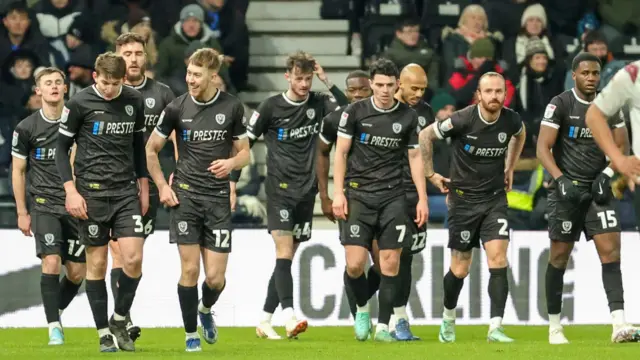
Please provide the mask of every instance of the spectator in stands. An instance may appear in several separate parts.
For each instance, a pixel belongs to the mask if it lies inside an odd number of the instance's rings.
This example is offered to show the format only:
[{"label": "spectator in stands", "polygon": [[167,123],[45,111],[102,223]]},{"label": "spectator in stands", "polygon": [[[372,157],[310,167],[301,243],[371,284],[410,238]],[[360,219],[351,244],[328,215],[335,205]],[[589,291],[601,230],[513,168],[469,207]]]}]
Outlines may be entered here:
[{"label": "spectator in stands", "polygon": [[595,0],[538,0],[534,2],[540,2],[545,9],[549,20],[548,28],[556,35],[565,34],[571,37],[578,37],[581,35],[576,33],[577,28],[576,25],[585,14],[595,11]]},{"label": "spectator in stands", "polygon": [[229,67],[229,73],[234,86],[240,91],[256,91],[256,88],[248,83],[249,55],[249,33],[245,18],[245,14],[246,10],[242,4],[236,4],[236,1],[218,0],[196,0],[205,9],[205,17],[204,24],[210,29],[221,44],[225,57],[225,61]]},{"label": "spectator in stands", "polygon": [[199,6],[195,4],[184,6],[180,13],[180,19],[174,26],[173,30],[169,36],[162,40],[159,46],[159,53],[158,62],[155,71],[156,77],[164,79],[170,78],[177,72],[181,72],[185,66],[184,61],[184,57],[185,51],[191,42],[198,40],[206,47],[210,47],[222,54],[224,53],[220,44],[216,39],[211,29],[204,25],[205,14],[203,9]]},{"label": "spectator in stands", "polygon": [[527,0],[485,0],[481,2],[488,16],[488,20],[491,25],[491,28],[502,33],[506,39],[517,36],[520,28],[520,19],[527,6]]},{"label": "spectator in stands", "polygon": [[75,18],[81,15],[83,8],[83,2],[79,0],[42,0],[34,6],[33,11],[35,12],[41,34],[46,38],[49,43],[49,49],[52,55],[54,65],[61,68],[65,66],[69,59],[70,54],[66,45],[65,40],[66,35]]},{"label": "spectator in stands", "polygon": [[563,59],[564,49],[560,43],[550,36],[547,26],[548,22],[546,13],[544,7],[539,4],[534,4],[526,8],[521,18],[521,27],[519,35],[506,40],[503,49],[502,59],[507,62],[511,77],[515,80],[519,78],[521,70],[526,64],[525,62],[527,45],[531,39],[541,39],[547,49],[548,58],[555,63],[560,64]]},{"label": "spectator in stands", "polygon": [[[456,110],[456,102],[455,98],[445,91],[439,90],[434,95],[430,103],[434,112],[437,121],[442,121],[448,119]],[[437,172],[441,174],[441,172]]]},{"label": "spectator in stands", "polygon": [[547,105],[553,97],[559,94],[563,91],[563,87],[562,78],[563,70],[550,64],[547,47],[542,40],[535,38],[531,38],[527,45],[523,67],[521,71],[520,80],[518,84],[515,104],[515,108],[520,114],[527,129],[527,137],[523,151],[521,155],[522,158],[536,158],[536,140],[542,118]]},{"label": "spectator in stands", "polygon": [[88,44],[83,44],[74,50],[71,54],[70,59],[67,65],[67,81],[69,82],[67,96],[70,98],[76,93],[93,84],[93,79],[92,74],[96,55]]},{"label": "spectator in stands", "polygon": [[114,20],[106,22],[101,29],[101,38],[108,44],[107,49],[113,51],[115,50],[115,42],[119,35],[130,32],[136,33],[140,35],[145,39],[146,43],[145,47],[147,56],[147,62],[146,67],[147,71],[146,76],[152,75],[154,68],[158,61],[159,57],[155,34],[151,26],[151,20],[149,16],[145,11],[138,7],[132,7],[129,11],[125,20]]},{"label": "spectator in stands", "polygon": [[[473,4],[466,7],[463,11],[460,17],[457,30],[449,27],[445,27],[442,32],[442,37],[443,41],[442,48],[442,55],[446,77],[450,77],[454,70],[454,61],[461,56],[466,56],[470,47],[476,40],[488,38],[500,43],[503,39],[502,33],[490,33],[488,30],[488,21],[487,16],[483,7],[477,4]],[[490,58],[494,58],[493,54]]]},{"label": "spectator in stands", "polygon": [[40,65],[47,66],[50,64],[48,48],[48,44],[37,28],[32,29],[27,7],[21,2],[16,2],[9,5],[2,21],[4,26],[0,30],[0,65],[1,67],[14,51],[21,49],[33,52],[36,56]]},{"label": "spectator in stands", "polygon": [[[616,73],[619,70],[625,66],[626,62],[619,60],[615,60],[612,53],[609,51],[608,42],[604,35],[598,31],[590,31],[584,38],[584,46],[582,50],[590,53],[598,57],[602,64],[600,82],[598,90],[602,90]],[[571,89],[574,84],[572,77],[572,72],[570,69],[566,74],[564,85],[565,90]]]},{"label": "spectator in stands", "polygon": [[36,54],[29,50],[22,49],[13,52],[7,60],[2,68],[2,80],[1,85],[3,97],[8,97],[11,102],[12,112],[19,119],[26,117],[30,112],[26,109],[35,84],[33,74],[38,65],[38,59]]},{"label": "spectator in stands", "polygon": [[403,68],[407,65],[413,63],[420,65],[427,73],[428,78],[429,88],[434,89],[438,88],[440,83],[439,75],[440,63],[437,53],[435,51],[420,34],[420,23],[418,19],[408,18],[400,21],[396,26],[395,37],[382,56],[389,59],[394,62],[399,69]]},{"label": "spectator in stands", "polygon": [[467,57],[461,56],[454,60],[454,71],[448,81],[447,89],[456,100],[456,108],[462,108],[474,103],[477,101],[475,94],[478,87],[479,78],[484,74],[488,72],[497,72],[501,74],[505,77],[507,90],[505,102],[505,106],[510,106],[515,92],[515,88],[511,80],[505,75],[504,64],[500,64],[495,60],[495,48],[493,42],[488,38],[482,38],[477,40],[471,45]]}]

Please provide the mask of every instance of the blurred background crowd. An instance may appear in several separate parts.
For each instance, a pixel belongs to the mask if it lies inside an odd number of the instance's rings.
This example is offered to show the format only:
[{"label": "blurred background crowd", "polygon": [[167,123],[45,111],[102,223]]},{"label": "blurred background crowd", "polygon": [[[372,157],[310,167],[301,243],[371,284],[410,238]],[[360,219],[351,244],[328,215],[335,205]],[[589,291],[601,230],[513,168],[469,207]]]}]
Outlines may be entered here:
[{"label": "blurred background crowd", "polygon": [[[536,135],[546,106],[552,97],[572,87],[570,63],[577,53],[584,51],[594,54],[602,60],[601,88],[630,60],[637,59],[640,52],[636,39],[640,34],[640,0],[323,0],[309,2],[318,20],[340,20],[348,25],[342,42],[322,43],[324,48],[300,48],[314,55],[325,52],[358,58],[356,67],[365,68],[376,57],[388,57],[401,68],[410,63],[420,64],[428,74],[428,88],[424,99],[432,105],[438,120],[445,120],[454,111],[474,103],[478,77],[489,71],[501,72],[507,80],[507,105],[520,113],[528,129],[528,138],[517,172],[513,191],[509,194],[510,222],[514,229],[545,229],[546,186],[547,176],[535,157]],[[271,93],[261,91],[262,78],[252,81],[250,67],[267,67],[266,61],[254,59],[250,48],[261,48],[261,37],[252,37],[255,28],[247,15],[251,7],[260,6],[267,14],[273,1],[243,0],[0,0],[2,23],[0,27],[0,227],[15,227],[15,210],[7,178],[11,161],[10,137],[14,127],[23,118],[40,107],[40,100],[34,90],[33,72],[40,66],[55,66],[67,72],[68,96],[92,84],[93,63],[98,54],[113,49],[118,34],[131,31],[141,34],[147,39],[147,75],[166,83],[178,95],[185,92],[185,59],[199,48],[210,46],[226,56],[219,87],[247,101],[247,119],[251,107]],[[240,203],[234,221],[238,226],[262,226],[266,217],[263,201],[264,155],[259,147],[254,147],[251,166],[245,168],[238,188]],[[632,198],[623,178],[614,183],[624,230],[635,226]],[[429,188],[431,221],[446,225],[446,205],[436,189]],[[449,145],[444,141],[435,148],[435,170],[447,175],[449,163]],[[166,228],[166,216],[159,214],[158,229]],[[286,41],[286,24],[282,24],[279,34]],[[344,78],[331,78],[340,87],[344,87]],[[277,87],[281,91],[287,89],[284,77]],[[335,33],[328,21],[324,33]],[[305,0],[280,1],[295,5]],[[285,69],[283,63],[278,65],[280,73]]]}]

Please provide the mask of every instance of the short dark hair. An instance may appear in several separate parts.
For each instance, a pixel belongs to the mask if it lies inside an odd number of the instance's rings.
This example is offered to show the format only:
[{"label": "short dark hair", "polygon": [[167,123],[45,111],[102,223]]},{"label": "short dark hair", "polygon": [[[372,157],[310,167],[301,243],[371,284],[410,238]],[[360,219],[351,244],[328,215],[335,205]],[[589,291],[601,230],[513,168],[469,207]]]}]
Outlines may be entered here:
[{"label": "short dark hair", "polygon": [[142,48],[146,47],[146,42],[143,36],[139,34],[130,32],[126,33],[124,33],[119,36],[118,37],[115,42],[116,49],[120,48],[121,46],[126,45],[132,43],[138,43],[140,44],[144,47]]},{"label": "short dark hair", "polygon": [[402,17],[396,24],[395,30],[401,32],[406,27],[420,26],[420,20],[414,17]]},{"label": "short dark hair", "polygon": [[399,78],[399,72],[398,68],[391,60],[384,58],[380,58],[373,62],[372,62],[369,68],[369,76],[371,80],[377,75],[381,75]]},{"label": "short dark hair", "polygon": [[572,62],[572,71],[574,71],[575,72],[581,62],[587,61],[588,62],[595,62],[602,66],[600,59],[596,56],[590,53],[586,52],[582,52],[575,56]]},{"label": "short dark hair", "polygon": [[287,56],[286,65],[286,70],[291,73],[295,68],[299,68],[302,73],[312,73],[315,69],[316,62],[314,58],[310,54],[303,51],[298,51]]},{"label": "short dark hair", "polygon": [[29,16],[29,10],[26,4],[22,1],[14,1],[6,6],[5,10],[2,15],[5,17],[15,12],[19,14],[23,14],[24,15]]},{"label": "short dark hair", "polygon": [[369,79],[369,74],[366,72],[362,70],[357,70],[350,72],[347,76],[345,82],[346,82],[351,79],[358,78],[362,78]]},{"label": "short dark hair", "polygon": [[606,37],[600,31],[594,30],[593,31],[589,31],[585,36],[584,42],[584,46],[583,50],[586,51],[591,44],[598,43],[603,43],[608,46],[608,42]]}]

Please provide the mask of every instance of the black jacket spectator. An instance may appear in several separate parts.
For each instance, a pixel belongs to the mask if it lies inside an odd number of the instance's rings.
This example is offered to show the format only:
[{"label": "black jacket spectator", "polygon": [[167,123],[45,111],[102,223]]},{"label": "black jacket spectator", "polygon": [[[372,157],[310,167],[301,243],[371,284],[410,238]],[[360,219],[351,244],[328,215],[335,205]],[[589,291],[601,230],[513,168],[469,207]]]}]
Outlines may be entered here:
[{"label": "black jacket spectator", "polygon": [[33,9],[37,18],[41,34],[48,40],[53,58],[54,65],[61,68],[64,67],[69,58],[69,52],[66,43],[65,38],[76,17],[81,15],[83,8],[83,3],[79,0],[67,0],[66,4],[57,2],[55,3],[50,0],[41,0]]},{"label": "black jacket spectator", "polygon": [[48,48],[48,44],[37,28],[32,28],[32,22],[29,16],[27,8],[22,3],[14,3],[9,6],[3,20],[3,26],[0,30],[0,67],[4,64],[14,51],[21,49],[30,51],[36,55],[39,65],[48,66],[50,63]]}]

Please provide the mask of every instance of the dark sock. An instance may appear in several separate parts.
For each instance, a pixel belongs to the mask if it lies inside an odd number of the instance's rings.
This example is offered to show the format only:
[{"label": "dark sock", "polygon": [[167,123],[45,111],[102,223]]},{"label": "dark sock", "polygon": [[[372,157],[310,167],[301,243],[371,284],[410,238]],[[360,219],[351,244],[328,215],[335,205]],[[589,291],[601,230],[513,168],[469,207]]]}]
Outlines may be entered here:
[{"label": "dark sock", "polygon": [[460,292],[464,284],[464,278],[458,278],[449,270],[444,277],[443,281],[444,299],[443,303],[445,308],[451,310],[456,308]]},{"label": "dark sock", "polygon": [[58,305],[60,310],[66,309],[70,303],[76,296],[82,284],[82,280],[80,283],[76,284],[71,281],[65,276],[60,280],[59,287],[60,285],[59,294],[59,303]]},{"label": "dark sock", "polygon": [[602,264],[602,279],[609,305],[610,311],[620,310],[624,309],[623,287],[620,266],[620,261],[611,263]]},{"label": "dark sock", "polygon": [[275,283],[275,272],[273,272],[268,284],[267,294],[264,305],[263,311],[268,313],[273,314],[279,305],[279,301],[278,294]]},{"label": "dark sock", "polygon": [[488,291],[491,303],[490,308],[490,318],[499,317],[503,317],[506,305],[508,294],[508,288],[507,267],[502,268],[496,268],[490,269],[490,277],[488,287]]},{"label": "dark sock", "polygon": [[346,294],[350,310],[351,313],[354,319],[356,314],[357,308],[356,300],[355,295],[353,291],[349,285],[349,277],[347,272],[345,268],[345,270],[343,275],[343,279],[345,287],[345,294]]},{"label": "dark sock", "polygon": [[408,302],[411,290],[412,282],[412,276],[411,272],[412,266],[412,261],[413,257],[411,253],[403,251],[400,261],[399,276],[400,279],[398,283],[399,287],[394,301],[394,307],[406,306]]},{"label": "dark sock", "polygon": [[347,273],[345,279],[345,286],[349,288],[353,293],[355,300],[356,306],[365,306],[369,300],[368,295],[368,286],[367,279],[364,273],[355,279],[350,277]]},{"label": "dark sock", "polygon": [[224,289],[226,285],[226,279],[224,284],[220,290],[209,287],[206,282],[202,282],[202,300],[203,306],[207,308],[211,308],[217,301],[220,295]]},{"label": "dark sock", "polygon": [[275,284],[278,295],[278,297],[283,309],[289,308],[293,308],[293,281],[291,272],[292,260],[286,259],[276,259],[276,263],[274,272],[275,278]]},{"label": "dark sock", "polygon": [[60,295],[59,274],[41,274],[41,281],[40,285],[41,289],[41,294],[45,312],[47,323],[58,322],[59,320],[59,297]]},{"label": "dark sock", "polygon": [[561,314],[562,304],[562,299],[564,282],[563,277],[564,277],[565,269],[559,269],[550,264],[549,263],[546,270],[545,279],[546,297],[548,314],[553,315]]},{"label": "dark sock", "polygon": [[105,279],[99,280],[86,280],[86,291],[96,326],[97,330],[105,329],[109,327],[108,318],[108,296]]},{"label": "dark sock", "polygon": [[119,287],[118,292],[118,297],[116,298],[114,312],[119,315],[126,316],[129,312],[132,306],[141,277],[137,278],[132,278],[128,276],[124,271],[120,275],[118,282]]},{"label": "dark sock", "polygon": [[197,325],[198,297],[198,291],[197,286],[189,287],[185,287],[178,284],[178,293],[181,311],[183,320],[184,328],[186,333],[193,333],[197,332]]},{"label": "dark sock", "polygon": [[110,273],[110,283],[113,297],[114,301],[114,303],[117,298],[118,290],[118,280],[123,271],[122,268],[112,268],[111,272]]},{"label": "dark sock", "polygon": [[394,276],[390,276],[382,275],[381,278],[379,294],[379,310],[378,323],[381,324],[388,325],[390,320],[391,315],[393,311],[393,306],[398,290],[398,283],[400,279],[398,275]]},{"label": "dark sock", "polygon": [[376,269],[372,266],[368,269],[367,275],[368,291],[368,295],[369,293],[368,299],[371,299],[376,293],[379,290],[381,279],[380,275]]}]

